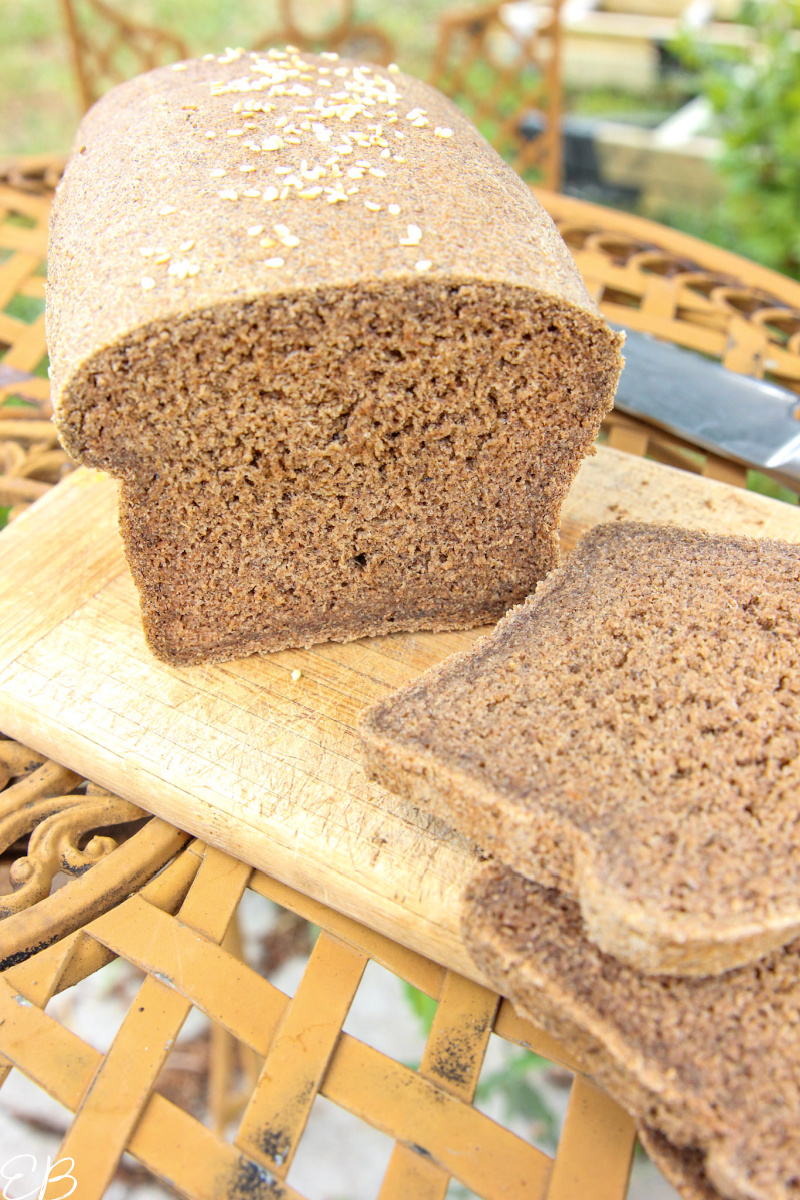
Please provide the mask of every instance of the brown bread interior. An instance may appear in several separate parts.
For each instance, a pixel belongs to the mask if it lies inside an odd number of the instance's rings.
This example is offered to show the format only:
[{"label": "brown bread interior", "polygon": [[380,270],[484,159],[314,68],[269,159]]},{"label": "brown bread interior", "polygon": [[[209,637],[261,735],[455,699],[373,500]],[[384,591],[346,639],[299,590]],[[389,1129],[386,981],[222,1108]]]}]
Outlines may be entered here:
[{"label": "brown bread interior", "polygon": [[122,477],[121,525],[151,647],[170,662],[182,663],[410,629],[454,629],[495,621],[557,563],[558,509],[582,457],[590,450],[620,369],[616,341],[592,315],[544,296],[535,304],[527,288],[485,283],[401,279],[344,288],[329,287],[229,303],[144,327],[82,364],[61,399],[59,422],[65,445],[84,460]]}]

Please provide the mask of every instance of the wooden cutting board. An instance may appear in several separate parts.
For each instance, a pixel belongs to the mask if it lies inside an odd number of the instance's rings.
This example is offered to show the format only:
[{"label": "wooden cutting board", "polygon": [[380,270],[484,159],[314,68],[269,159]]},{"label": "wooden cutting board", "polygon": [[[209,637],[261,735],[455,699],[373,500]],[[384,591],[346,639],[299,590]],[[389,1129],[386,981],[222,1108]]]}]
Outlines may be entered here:
[{"label": "wooden cutting board", "polygon": [[[215,666],[171,668],[154,659],[143,641],[134,586],[125,564],[117,531],[115,483],[101,474],[80,469],[0,535],[0,729],[128,799],[455,970],[476,978],[458,934],[460,896],[480,863],[472,847],[446,827],[367,782],[359,762],[353,726],[361,709],[453,652],[468,647],[479,633],[405,634],[251,658]],[[597,523],[626,518],[679,523],[696,528],[800,541],[800,510],[791,506],[605,448],[584,464],[563,510],[562,545],[567,552],[582,533]]]}]

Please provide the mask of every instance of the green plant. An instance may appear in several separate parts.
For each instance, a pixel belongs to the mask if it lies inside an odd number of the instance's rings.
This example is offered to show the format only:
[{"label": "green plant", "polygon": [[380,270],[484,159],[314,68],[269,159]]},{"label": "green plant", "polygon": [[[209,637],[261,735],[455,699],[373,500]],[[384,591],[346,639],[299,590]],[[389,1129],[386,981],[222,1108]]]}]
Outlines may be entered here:
[{"label": "green plant", "polygon": [[549,1064],[546,1060],[528,1050],[520,1050],[506,1061],[501,1069],[480,1080],[477,1090],[477,1100],[485,1102],[496,1096],[500,1096],[506,1120],[519,1115],[530,1121],[536,1140],[550,1148],[554,1149],[558,1141],[558,1123],[556,1117],[542,1096],[536,1085],[538,1076]]},{"label": "green plant", "polygon": [[[547,1060],[527,1050],[519,1050],[511,1055],[500,1069],[481,1079],[476,1090],[476,1100],[484,1103],[497,1096],[501,1100],[505,1118],[522,1117],[530,1121],[535,1139],[550,1147],[555,1147],[558,1140],[558,1126],[556,1117],[536,1087],[537,1076],[548,1064]],[[438,1006],[437,1001],[410,984],[404,983],[405,995],[427,1038]]]},{"label": "green plant", "polygon": [[798,497],[796,493],[767,476],[755,470],[748,470],[747,483],[747,489],[794,505],[798,505]]},{"label": "green plant", "polygon": [[701,90],[713,108],[720,129],[722,152],[717,164],[726,189],[720,211],[713,216],[718,238],[748,257],[800,278],[800,17],[800,0],[745,0],[740,19],[753,29],[752,42],[748,47],[711,47],[694,35],[683,34],[672,47],[686,65],[700,71]]},{"label": "green plant", "polygon": [[404,981],[403,987],[406,999],[412,1011],[417,1018],[425,1036],[429,1034],[438,1005],[437,1001],[411,984]]}]

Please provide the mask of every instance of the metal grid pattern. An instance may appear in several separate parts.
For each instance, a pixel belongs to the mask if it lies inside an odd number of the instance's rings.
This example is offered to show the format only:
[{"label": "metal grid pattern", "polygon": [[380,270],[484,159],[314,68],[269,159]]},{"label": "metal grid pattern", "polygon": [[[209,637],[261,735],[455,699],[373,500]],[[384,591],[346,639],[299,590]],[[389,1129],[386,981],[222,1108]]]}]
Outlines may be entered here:
[{"label": "metal grid pattern", "polygon": [[[189,836],[163,821],[151,818],[136,806],[82,779],[80,775],[0,734],[0,854],[8,864],[6,881],[12,890],[0,895],[0,971],[26,959],[32,952],[48,946],[127,897],[160,870],[188,840]],[[61,871],[70,881],[51,892],[55,878]]]},{"label": "metal grid pattern", "polygon": [[[555,1161],[480,1112],[471,1104],[490,1032],[570,1066],[570,1054],[528,1021],[519,1020],[508,1002],[221,853],[193,842],[141,891],[2,976],[0,990],[0,1081],[17,1068],[75,1114],[56,1158],[72,1160],[83,1200],[103,1196],[126,1149],[153,1175],[196,1200],[254,1197],[302,1200],[286,1180],[316,1095],[322,1095],[396,1141],[378,1200],[443,1200],[452,1177],[486,1200],[577,1200],[591,1193],[595,1200],[624,1200],[634,1143],[634,1125],[618,1106],[580,1075],[573,1082],[567,1118]],[[192,1006],[200,1008],[230,1038],[247,1049],[259,1065],[253,1086],[238,1104],[241,1114],[233,1144],[153,1090],[170,1049]],[[439,1001],[420,1067],[416,1072],[341,1030],[370,957]],[[319,924],[321,932],[294,997],[290,1000],[223,944],[247,887]],[[103,1056],[43,1010],[51,997],[117,956],[132,962],[147,974],[108,1052]]]},{"label": "metal grid pattern", "polygon": [[[519,26],[520,8],[497,2],[482,7],[448,12],[440,17],[431,83],[457,102],[483,131],[494,146],[524,178],[555,190],[562,184],[561,118],[563,103],[561,72],[561,0],[554,0],[541,23]],[[537,118],[541,125],[534,129],[530,125],[531,118]]]},{"label": "metal grid pattern", "polygon": [[45,273],[50,199],[0,183],[0,507],[11,508],[14,516],[45,493],[70,467],[66,453],[59,447],[51,419],[44,325]]},{"label": "metal grid pattern", "polygon": [[323,28],[311,29],[304,24],[295,0],[279,0],[278,9],[280,25],[259,36],[252,45],[252,49],[260,50],[272,46],[290,45],[302,51],[315,52],[326,51],[339,53],[344,56],[387,65],[395,59],[395,46],[388,34],[376,24],[359,21],[356,16],[355,0],[341,0],[340,4],[332,6],[335,10],[333,18]]},{"label": "metal grid pattern", "polygon": [[[553,217],[602,313],[610,320],[716,358],[728,369],[757,378],[766,378],[800,395],[800,284],[730,253],[645,219],[544,191],[536,194]],[[747,486],[747,468],[714,454],[699,454],[691,444],[626,415],[612,411],[604,426],[613,447],[739,486]]]},{"label": "metal grid pattern", "polygon": [[[379,1198],[443,1197],[453,1176],[484,1197],[623,1200],[634,1138],[631,1120],[587,1081],[578,1075],[554,1162],[477,1112],[471,1102],[490,1030],[556,1061],[570,1063],[569,1054],[492,994],[223,855],[206,849],[163,821],[151,820],[114,850],[108,826],[123,827],[136,815],[131,807],[14,742],[0,741],[0,846],[12,854],[13,895],[0,897],[2,959],[7,968],[0,981],[0,1083],[14,1066],[76,1114],[61,1152],[79,1164],[81,1196],[101,1196],[125,1148],[155,1175],[192,1197],[296,1196],[285,1182],[315,1095],[324,1095],[397,1141]],[[717,356],[733,369],[771,376],[800,392],[800,285],[648,222],[543,192],[601,308],[612,318]],[[49,488],[70,464],[55,445],[44,373],[43,274],[48,208],[46,163],[24,173],[26,191],[0,184],[0,452],[0,503],[12,507],[12,516]],[[369,957],[440,1001],[420,1071],[413,1071],[342,1033],[342,1024]],[[324,931],[292,1002],[240,960],[233,915],[247,886],[317,923]],[[44,1011],[49,999],[120,955],[148,974],[110,1051],[103,1057]],[[214,1020],[211,1104],[218,1129],[241,1114],[233,1146],[153,1090],[171,1042],[193,1004]],[[678,455],[659,433],[633,428],[626,449]],[[74,878],[47,896],[54,874],[67,866]],[[244,1085],[233,1086],[233,1066],[243,1064]],[[703,466],[706,474],[732,467],[721,460]],[[610,430],[615,445],[625,431],[620,422]]]},{"label": "metal grid pattern", "polygon": [[189,53],[185,40],[164,28],[143,25],[131,20],[125,11],[99,0],[60,0],[61,9],[68,36],[82,110],[88,109],[107,88],[132,76],[176,60],[188,58]]}]

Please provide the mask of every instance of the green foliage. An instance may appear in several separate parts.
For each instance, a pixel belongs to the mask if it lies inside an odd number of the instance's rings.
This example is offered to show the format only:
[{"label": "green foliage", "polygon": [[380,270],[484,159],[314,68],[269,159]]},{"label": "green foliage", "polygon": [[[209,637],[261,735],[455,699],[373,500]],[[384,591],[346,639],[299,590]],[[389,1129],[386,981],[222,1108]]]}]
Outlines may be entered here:
[{"label": "green foliage", "polygon": [[[37,405],[32,401],[25,398],[25,397],[14,394],[7,397],[2,403],[2,408],[8,408],[37,411]],[[25,412],[18,414],[22,416],[26,415]]]},{"label": "green foliage", "polygon": [[687,73],[686,80],[675,81],[671,78],[658,82],[653,90],[645,96],[622,87],[598,86],[587,88],[568,87],[565,92],[565,105],[568,112],[579,116],[623,121],[628,124],[655,127],[666,119],[692,95]]},{"label": "green foliage", "polygon": [[6,506],[0,506],[0,529],[4,529],[8,522],[8,518],[10,511],[10,507]]},{"label": "green foliage", "polygon": [[[536,1076],[548,1063],[545,1059],[527,1050],[521,1050],[507,1061],[501,1069],[482,1079],[477,1087],[476,1100],[485,1102],[499,1095],[501,1099],[506,1120],[521,1116],[531,1122],[536,1140],[549,1147],[555,1147],[558,1139],[558,1129],[556,1117],[542,1097],[536,1086]],[[404,983],[405,997],[418,1020],[426,1037],[430,1032],[438,1005],[437,1001],[410,984]]]},{"label": "green foliage", "polygon": [[528,1050],[521,1050],[504,1064],[502,1069],[481,1080],[477,1090],[477,1100],[485,1101],[497,1095],[501,1096],[506,1120],[516,1116],[522,1116],[530,1120],[537,1140],[554,1149],[558,1140],[558,1129],[556,1117],[542,1097],[536,1086],[536,1076],[548,1064],[546,1060]]},{"label": "green foliage", "polygon": [[[80,116],[74,74],[60,5],[54,0],[11,0],[2,6],[3,21],[0,51],[0,157],[24,154],[68,152]],[[223,50],[226,45],[246,47],[280,26],[279,0],[237,0],[237,4],[224,4],[217,0],[128,0],[111,5],[139,24],[158,27],[177,33],[187,41],[191,54]],[[435,23],[439,14],[452,4],[452,0],[404,0],[403,4],[387,5],[384,0],[357,0],[358,20],[379,25],[394,39],[402,68],[426,78],[430,71],[430,52],[435,39]],[[323,29],[343,7],[332,0],[306,0],[298,6],[302,27],[311,31]],[[107,41],[109,25],[99,13],[85,4],[81,9],[87,28]]]},{"label": "green foliage", "polygon": [[746,0],[740,20],[753,27],[753,44],[748,47],[713,47],[686,33],[672,47],[685,63],[701,72],[701,89],[713,107],[719,125],[723,149],[718,165],[726,190],[719,213],[713,215],[714,222],[723,226],[716,239],[735,248],[739,253],[800,279],[800,34],[800,0]]},{"label": "green foliage", "polygon": [[430,1031],[433,1020],[439,1003],[428,995],[405,981],[403,987],[406,998],[413,1012],[418,1019],[426,1038]]},{"label": "green foliage", "polygon": [[36,222],[34,218],[25,214],[11,211],[5,218],[5,224],[28,229],[35,228]]},{"label": "green foliage", "polygon": [[798,497],[796,493],[767,476],[755,470],[750,469],[747,476],[747,489],[795,505],[798,505]]},{"label": "green foliage", "polygon": [[10,316],[28,323],[35,321],[45,309],[45,303],[43,299],[17,294],[7,303],[3,311]]}]

